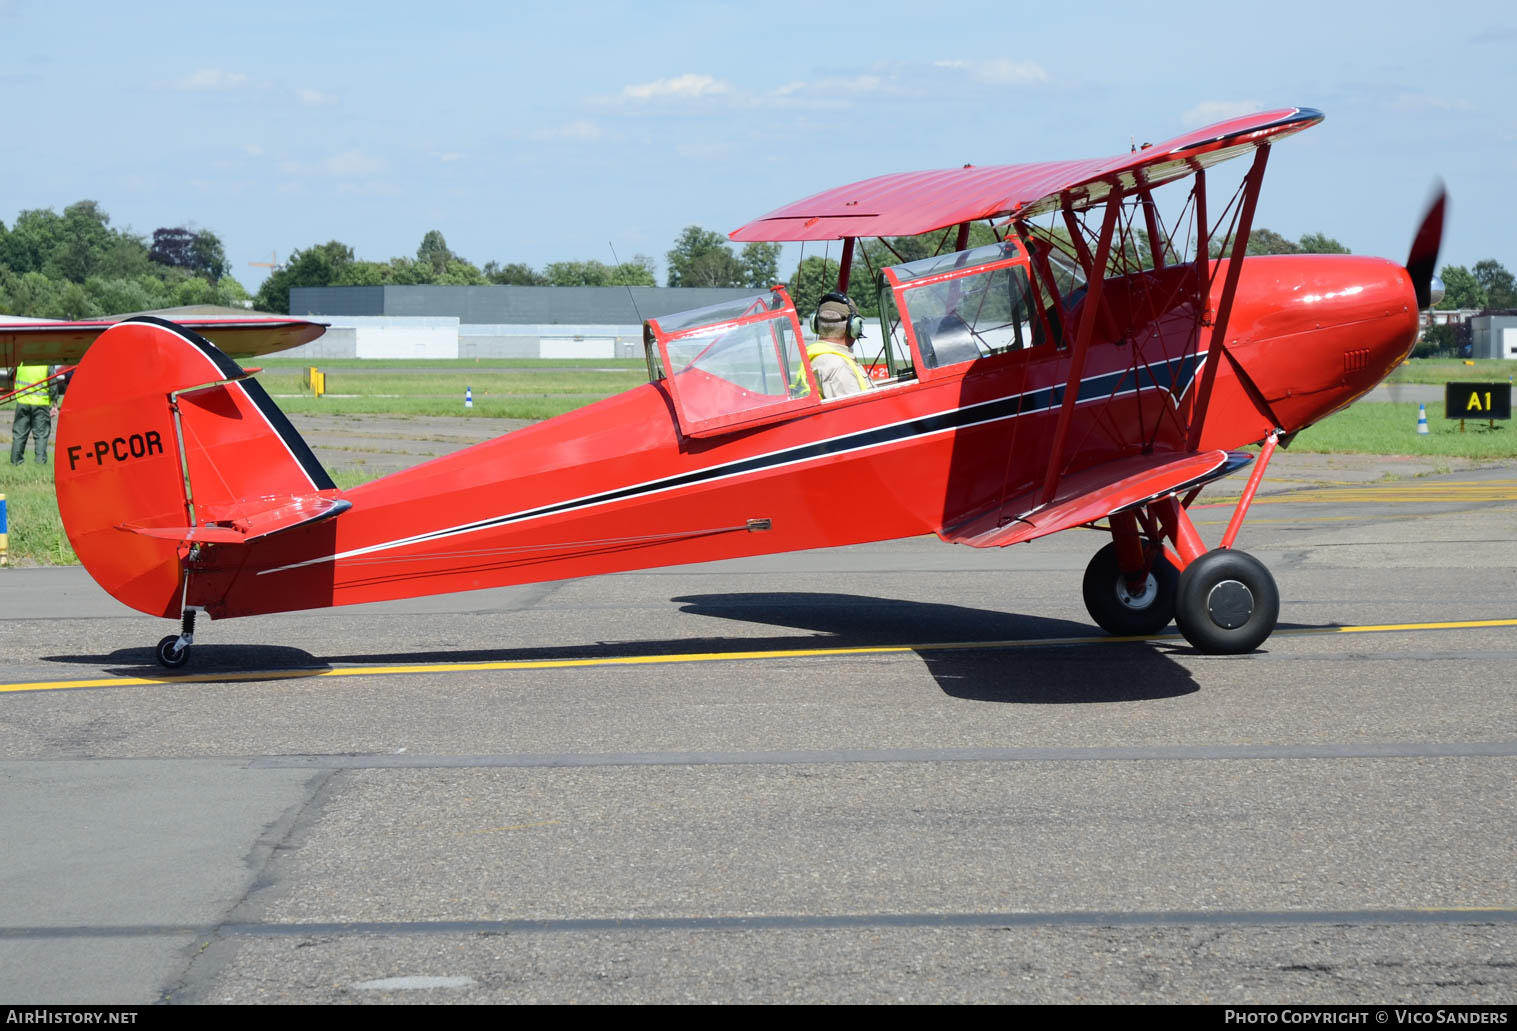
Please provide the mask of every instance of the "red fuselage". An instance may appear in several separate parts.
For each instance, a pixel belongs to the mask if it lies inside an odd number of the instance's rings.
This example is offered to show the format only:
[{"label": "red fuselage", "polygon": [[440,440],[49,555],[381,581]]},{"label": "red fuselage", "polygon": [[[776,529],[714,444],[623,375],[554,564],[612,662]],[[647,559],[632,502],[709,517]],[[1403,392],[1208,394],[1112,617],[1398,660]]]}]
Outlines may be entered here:
[{"label": "red fuselage", "polygon": [[[197,565],[187,600],[220,617],[358,603],[934,533],[1036,486],[1043,478],[1070,357],[1067,347],[1014,351],[935,369],[917,364],[917,378],[811,407],[796,417],[700,439],[683,434],[666,381],[654,382],[562,416],[345,492],[353,507],[339,517],[230,549],[215,549]],[[1405,357],[1416,335],[1417,307],[1407,271],[1380,258],[1293,256],[1246,259],[1199,444],[1224,450],[1259,441],[1273,429],[1298,431],[1363,395]],[[1197,325],[1193,298],[1153,311],[1136,299],[1165,293],[1116,279],[1107,282],[1108,325],[1124,327],[1118,340],[1098,329],[1087,356],[1065,464],[1067,473],[1151,448],[1181,449],[1198,370],[1216,352]],[[166,566],[151,588],[122,599],[155,614],[178,615],[177,570]],[[1143,276],[1187,277],[1188,265]],[[1224,276],[1211,277],[1213,305]]]}]

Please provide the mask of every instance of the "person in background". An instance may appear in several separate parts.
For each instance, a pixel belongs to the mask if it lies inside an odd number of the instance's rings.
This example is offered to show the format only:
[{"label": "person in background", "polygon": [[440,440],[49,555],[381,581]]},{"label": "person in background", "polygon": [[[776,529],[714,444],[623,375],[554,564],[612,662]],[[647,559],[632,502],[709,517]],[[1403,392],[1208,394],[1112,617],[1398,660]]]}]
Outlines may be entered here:
[{"label": "person in background", "polygon": [[16,367],[13,386],[16,391],[11,452],[12,465],[23,464],[27,437],[33,437],[36,463],[45,464],[53,417],[56,413],[57,390],[56,381],[49,379],[53,368],[42,364],[23,364]]}]

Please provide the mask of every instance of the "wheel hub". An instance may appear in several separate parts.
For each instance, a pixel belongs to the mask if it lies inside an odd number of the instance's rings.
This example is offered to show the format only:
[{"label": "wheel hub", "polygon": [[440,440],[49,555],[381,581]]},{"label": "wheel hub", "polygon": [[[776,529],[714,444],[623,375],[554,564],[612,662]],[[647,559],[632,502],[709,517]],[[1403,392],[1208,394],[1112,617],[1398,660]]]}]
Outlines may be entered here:
[{"label": "wheel hub", "polygon": [[1247,586],[1238,580],[1228,579],[1220,582],[1213,587],[1207,596],[1207,610],[1211,619],[1217,626],[1231,630],[1244,625],[1253,613],[1254,605],[1254,596]]},{"label": "wheel hub", "polygon": [[1154,575],[1150,572],[1145,578],[1140,592],[1134,593],[1130,590],[1126,577],[1118,577],[1115,588],[1117,599],[1126,607],[1132,609],[1146,609],[1154,602],[1158,592],[1158,583]]}]

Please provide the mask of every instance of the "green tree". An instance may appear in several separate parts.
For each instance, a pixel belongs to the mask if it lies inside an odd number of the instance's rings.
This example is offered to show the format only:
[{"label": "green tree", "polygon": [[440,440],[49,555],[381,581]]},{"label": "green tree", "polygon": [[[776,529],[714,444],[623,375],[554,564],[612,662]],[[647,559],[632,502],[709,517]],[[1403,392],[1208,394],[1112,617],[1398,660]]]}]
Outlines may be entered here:
[{"label": "green tree", "polygon": [[537,272],[528,265],[521,263],[511,263],[503,266],[494,261],[486,262],[482,270],[483,275],[490,283],[498,285],[525,285],[536,286],[549,285],[546,277]]},{"label": "green tree", "polygon": [[7,269],[0,273],[0,288],[4,293],[4,306],[9,314],[38,318],[58,317],[48,314],[55,309],[54,299],[61,286],[38,271],[30,271],[18,274]]},{"label": "green tree", "polygon": [[741,287],[747,283],[745,265],[736,257],[722,234],[691,225],[685,228],[673,247],[665,256],[668,271],[667,285],[671,287]]},{"label": "green tree", "polygon": [[823,295],[836,290],[839,268],[839,263],[823,256],[812,255],[802,260],[788,282],[787,287],[803,324],[816,309]]},{"label": "green tree", "polygon": [[442,232],[433,228],[425,234],[417,250],[416,259],[418,263],[430,266],[435,274],[441,275],[452,262],[459,259],[448,247]]},{"label": "green tree", "polygon": [[1300,238],[1299,247],[1302,252],[1316,254],[1348,254],[1352,252],[1334,238],[1322,233],[1306,233]]},{"label": "green tree", "polygon": [[174,306],[181,306],[215,304],[217,299],[214,287],[207,280],[197,277],[193,277],[178,284],[174,293]]},{"label": "green tree", "polygon": [[1438,323],[1427,327],[1412,350],[1412,358],[1457,357],[1457,343],[1454,326],[1446,323]]},{"label": "green tree", "polygon": [[29,209],[20,213],[4,242],[5,250],[0,256],[0,263],[19,275],[34,272],[40,273],[48,257],[61,238],[62,229],[61,220],[53,211],[46,209]]},{"label": "green tree", "polygon": [[1488,299],[1484,288],[1474,275],[1466,268],[1462,266],[1445,265],[1438,274],[1446,289],[1444,299],[1435,306],[1439,309],[1448,310],[1467,309],[1483,309],[1488,307]]},{"label": "green tree", "polygon": [[148,256],[148,247],[140,237],[124,232],[117,232],[102,253],[98,255],[94,270],[95,274],[108,278],[123,278],[132,279],[145,275],[151,276],[156,271]]},{"label": "green tree", "polygon": [[1494,259],[1486,259],[1476,263],[1471,271],[1474,278],[1486,294],[1487,306],[1494,309],[1504,309],[1517,308],[1517,282],[1510,271]]},{"label": "green tree", "polygon": [[124,278],[107,278],[96,276],[87,280],[84,287],[93,304],[104,314],[127,314],[169,306],[162,293],[160,281],[149,279],[155,289],[148,289],[140,281]]},{"label": "green tree", "polygon": [[208,230],[202,230],[195,233],[191,249],[192,270],[212,284],[217,284],[227,272],[227,262],[222,243],[217,235]]},{"label": "green tree", "polygon": [[458,285],[465,286],[488,285],[489,281],[476,266],[465,260],[455,257],[434,277],[434,283],[441,285]]},{"label": "green tree", "polygon": [[229,275],[224,275],[214,283],[216,294],[215,303],[229,307],[246,307],[251,300],[251,296],[243,285],[236,278]]},{"label": "green tree", "polygon": [[750,242],[744,246],[739,256],[745,286],[759,290],[767,289],[779,281],[778,264],[782,246],[778,243]]},{"label": "green tree", "polygon": [[154,231],[152,243],[148,253],[150,261],[168,267],[182,269],[213,284],[226,273],[226,260],[222,243],[215,234],[207,230],[193,231],[185,227],[160,227]]},{"label": "green tree", "polygon": [[638,286],[657,287],[656,267],[653,259],[649,256],[635,253],[630,260],[614,267],[611,285],[618,286]]},{"label": "green tree", "polygon": [[[1300,245],[1267,228],[1257,227],[1250,232],[1246,253],[1250,255],[1275,255],[1300,253],[1302,249]],[[1214,245],[1220,245],[1220,241],[1213,240]]]},{"label": "green tree", "polygon": [[337,282],[346,266],[353,262],[352,248],[333,239],[327,243],[296,251],[291,256],[287,265],[267,278],[255,298],[255,308],[265,312],[289,313],[289,292],[292,288],[328,286]]},{"label": "green tree", "polygon": [[546,266],[543,273],[548,286],[653,286],[657,284],[653,274],[652,260],[642,255],[636,255],[633,260],[614,266],[594,260],[555,262]]},{"label": "green tree", "polygon": [[[88,276],[94,272],[99,261],[109,247],[114,235],[108,227],[109,217],[95,201],[83,200],[66,207],[61,222],[61,236],[44,263],[43,270],[50,278],[65,279],[81,285]],[[71,309],[83,294],[82,289],[78,295],[70,294]]]}]

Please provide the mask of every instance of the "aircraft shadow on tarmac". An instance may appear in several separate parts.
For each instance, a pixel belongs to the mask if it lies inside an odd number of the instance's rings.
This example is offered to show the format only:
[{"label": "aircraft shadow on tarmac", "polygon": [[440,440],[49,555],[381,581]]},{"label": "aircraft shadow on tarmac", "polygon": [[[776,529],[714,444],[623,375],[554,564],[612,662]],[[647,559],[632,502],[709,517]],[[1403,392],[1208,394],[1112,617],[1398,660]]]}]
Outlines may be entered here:
[{"label": "aircraft shadow on tarmac", "polygon": [[[1121,702],[1181,696],[1199,690],[1188,671],[1168,657],[1162,646],[1141,642],[1102,645],[1037,647],[1035,641],[1097,637],[1102,632],[1087,623],[952,605],[832,593],[786,592],[774,593],[697,595],[672,598],[687,613],[809,630],[813,633],[798,638],[743,640],[748,648],[862,647],[913,644],[945,695],[974,701],[1050,704]],[[1028,646],[973,648],[975,641],[991,645],[1010,641],[1028,641]]]},{"label": "aircraft shadow on tarmac", "polygon": [[[917,645],[917,652],[945,695],[969,700],[1031,704],[1126,702],[1179,696],[1199,690],[1194,678],[1168,654],[1188,648],[1183,641],[1037,646],[1038,641],[1100,637],[1100,631],[1086,623],[953,605],[835,593],[765,592],[682,596],[670,599],[688,614],[795,629],[798,633],[761,636],[712,636],[527,648],[436,650],[318,656],[288,646],[197,643],[190,665],[172,675],[155,664],[148,648],[120,649],[108,655],[62,655],[45,657],[47,661],[92,665],[114,675],[151,678],[184,675],[213,679],[220,673],[286,673],[294,679],[346,664],[403,665],[439,663],[556,661],[710,653]],[[743,676],[763,676],[752,669]]]}]

